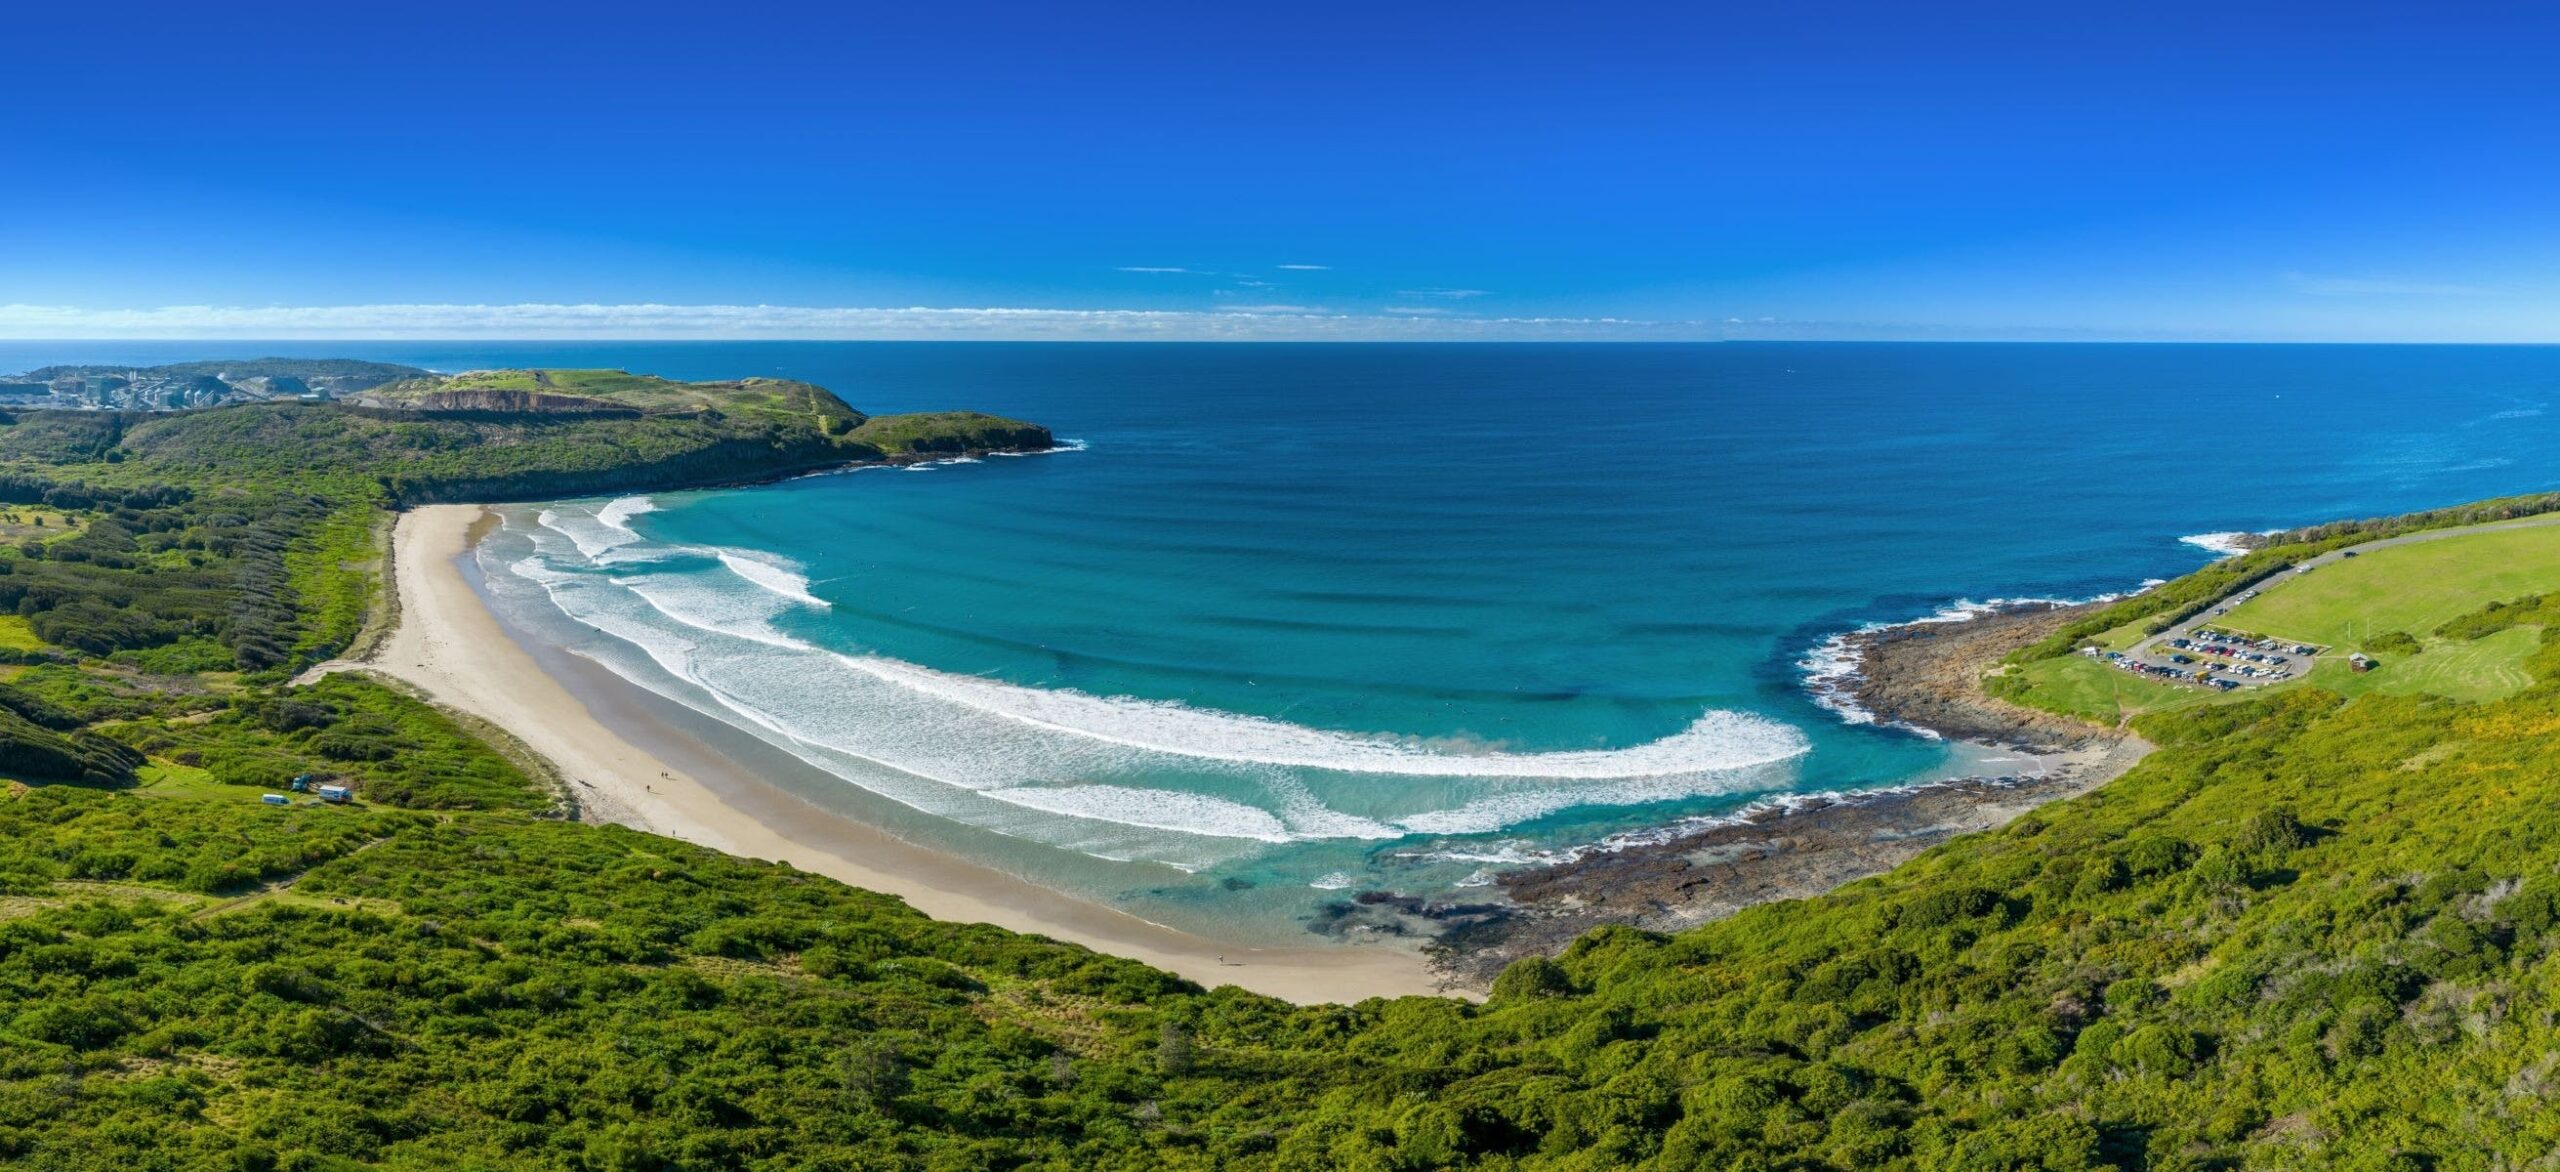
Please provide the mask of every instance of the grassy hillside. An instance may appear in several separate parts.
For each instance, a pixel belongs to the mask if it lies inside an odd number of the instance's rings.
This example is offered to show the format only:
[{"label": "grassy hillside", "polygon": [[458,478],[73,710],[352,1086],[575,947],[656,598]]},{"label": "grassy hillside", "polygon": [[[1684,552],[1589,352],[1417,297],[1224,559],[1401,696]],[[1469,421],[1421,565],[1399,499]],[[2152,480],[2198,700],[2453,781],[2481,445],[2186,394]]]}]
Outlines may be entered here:
[{"label": "grassy hillside", "polygon": [[2482,530],[2447,539],[2374,550],[2353,560],[2334,563],[2234,608],[2222,621],[2233,627],[2333,646],[2364,648],[2368,639],[2386,632],[2425,632],[2490,600],[2500,600],[2560,585],[2560,526]]}]

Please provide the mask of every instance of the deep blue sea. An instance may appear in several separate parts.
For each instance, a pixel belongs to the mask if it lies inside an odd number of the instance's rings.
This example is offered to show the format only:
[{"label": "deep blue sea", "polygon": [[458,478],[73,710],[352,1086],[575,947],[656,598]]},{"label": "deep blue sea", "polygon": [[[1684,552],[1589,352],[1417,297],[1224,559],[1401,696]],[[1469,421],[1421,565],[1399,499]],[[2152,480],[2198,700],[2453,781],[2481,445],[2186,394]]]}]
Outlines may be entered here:
[{"label": "deep blue sea", "polygon": [[1055,454],[819,476],[760,487],[526,506],[479,556],[501,606],[634,681],[787,754],[803,788],[894,830],[1174,923],[1251,924],[1276,937],[1342,889],[1465,890],[1510,861],[1778,793],[1882,786],[2004,766],[1907,732],[1850,723],[1808,695],[1805,663],[1836,633],[1991,597],[2090,597],[2189,571],[2215,555],[2182,537],[2408,510],[2560,484],[2560,349],[2524,347],[1842,344],[1595,345],[291,344],[0,344],[0,370],[64,359],[164,360],[251,351],[374,357],[434,367],[617,366],[687,379],[767,375],[814,380],[870,412],[968,407],[1039,421],[1068,442]]}]

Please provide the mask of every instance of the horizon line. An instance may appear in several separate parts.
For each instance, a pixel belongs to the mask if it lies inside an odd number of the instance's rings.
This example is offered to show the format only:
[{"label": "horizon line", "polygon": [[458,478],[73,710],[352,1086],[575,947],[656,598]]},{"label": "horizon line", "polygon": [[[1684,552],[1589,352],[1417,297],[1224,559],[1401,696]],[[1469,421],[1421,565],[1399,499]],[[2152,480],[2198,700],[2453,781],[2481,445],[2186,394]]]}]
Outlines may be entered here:
[{"label": "horizon line", "polygon": [[0,303],[0,342],[335,342],[1307,342],[1311,343],[1552,342],[1620,343],[1831,342],[2483,345],[2554,345],[2560,337],[2485,337],[2242,335],[2193,330],[1792,319],[1772,316],[1666,319],[1596,315],[1401,314],[1292,306],[1186,309],[979,307],[864,307],[562,303],[467,304],[417,303],[322,306],[166,306],[149,309],[109,309]]}]

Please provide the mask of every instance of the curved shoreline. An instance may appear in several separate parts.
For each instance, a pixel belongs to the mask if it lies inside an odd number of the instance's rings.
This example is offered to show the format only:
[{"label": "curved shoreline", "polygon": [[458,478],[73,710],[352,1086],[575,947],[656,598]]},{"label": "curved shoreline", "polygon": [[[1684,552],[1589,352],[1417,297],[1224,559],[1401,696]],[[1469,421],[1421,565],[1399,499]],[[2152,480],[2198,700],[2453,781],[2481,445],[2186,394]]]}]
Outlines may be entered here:
[{"label": "curved shoreline", "polygon": [[1560,951],[1585,932],[1611,923],[1675,932],[1761,904],[1817,896],[1856,880],[1880,874],[1957,835],[1992,829],[2044,804],[2088,793],[2134,767],[2152,747],[2137,737],[2005,703],[1980,691],[1980,676],[2010,651],[2028,645],[2103,602],[2019,601],[1986,604],[1850,633],[1827,642],[1818,700],[1848,723],[1875,724],[2006,751],[2025,769],[1858,792],[1797,795],[1499,876],[1508,904],[1499,913],[1454,929],[1433,945],[1435,968],[1460,981],[1487,982],[1514,959]]},{"label": "curved shoreline", "polygon": [[[1512,959],[1556,950],[1605,923],[1674,931],[1765,902],[1808,897],[1889,869],[1953,835],[1992,828],[2044,803],[2086,792],[2129,769],[2149,747],[2130,737],[2005,704],[1981,693],[1975,682],[1986,665],[2081,612],[2083,606],[2013,605],[1859,631],[1837,642],[1856,661],[1839,698],[1876,722],[2023,754],[2010,776],[1975,776],[1858,793],[1802,795],[1502,874],[1500,903],[1437,908],[1446,930],[1422,951],[1392,937],[1360,945],[1261,949],[1190,934],[915,843],[795,796],[668,718],[660,697],[570,653],[530,644],[492,609],[465,569],[465,556],[498,519],[483,505],[434,504],[399,513],[391,539],[391,626],[366,662],[328,665],[376,671],[511,737],[554,772],[577,817],[671,836],[743,857],[770,859],[903,899],[927,915],[1053,937],[1153,965],[1207,986],[1227,984],[1301,1003],[1480,991]],[[1413,899],[1365,891],[1360,902],[1398,911]]]},{"label": "curved shoreline", "polygon": [[[427,505],[400,514],[393,536],[392,581],[397,595],[397,623],[364,667],[411,685],[440,703],[505,729],[559,770],[585,817],[679,838],[743,857],[770,859],[903,899],[931,916],[1050,936],[1147,963],[1208,986],[1228,984],[1302,1003],[1449,992],[1420,954],[1387,944],[1298,949],[1253,949],[1178,931],[923,847],[799,800],[679,730],[652,720],[639,689],[599,669],[573,681],[557,678],[509,633],[465,575],[460,562],[492,516],[480,505]],[[626,735],[616,728],[649,729],[647,736]]]}]

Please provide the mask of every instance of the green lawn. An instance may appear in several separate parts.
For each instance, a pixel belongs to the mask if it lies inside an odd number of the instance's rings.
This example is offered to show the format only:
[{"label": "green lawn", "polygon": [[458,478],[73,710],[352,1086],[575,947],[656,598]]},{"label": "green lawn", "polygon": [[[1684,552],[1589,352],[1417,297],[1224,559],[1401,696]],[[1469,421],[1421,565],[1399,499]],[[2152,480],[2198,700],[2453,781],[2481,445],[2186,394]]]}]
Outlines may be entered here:
[{"label": "green lawn", "polygon": [[2147,621],[2136,621],[2112,629],[2096,637],[2097,644],[2105,650],[2129,651],[2150,635]]},{"label": "green lawn", "polygon": [[[2432,632],[2447,620],[2476,611],[2488,603],[2560,590],[2560,526],[2484,530],[2379,550],[2282,579],[2256,598],[2214,621],[2214,625],[2327,646],[2333,650],[2305,678],[2273,686],[2284,690],[2308,684],[2345,694],[2436,695],[2465,700],[2494,700],[2517,694],[2532,682],[2523,664],[2539,645],[2541,627],[2520,625],[2476,640],[2436,638]],[[2076,654],[2010,668],[2027,682],[2021,701],[2112,725],[2140,713],[2249,698],[2263,688],[2222,694],[2146,679]],[[2379,654],[2380,667],[2369,673],[2352,672],[2342,656],[2389,631],[2407,632],[2425,645],[2417,654]],[[2142,638],[2141,624],[2129,624],[2096,637],[2104,648],[2125,650]]]},{"label": "green lawn", "polygon": [[2324,660],[2307,679],[2314,685],[2351,696],[2370,692],[2391,695],[2430,694],[2465,700],[2494,700],[2517,694],[2532,682],[2523,662],[2540,646],[2541,627],[2518,626],[2474,640],[2427,638],[2424,650],[2415,656],[2383,656],[2380,667],[2368,673],[2355,673],[2339,660]]},{"label": "green lawn", "polygon": [[2431,694],[2469,700],[2497,699],[2518,693],[2531,682],[2523,663],[2539,644],[2539,627],[2516,627],[2477,640],[2439,639],[2430,633],[2447,620],[2479,610],[2484,605],[2560,588],[2560,526],[2488,530],[2383,549],[2325,565],[2304,576],[2288,578],[2219,620],[2219,625],[2328,646],[2336,654],[2368,648],[2370,639],[2387,632],[2405,632],[2425,644],[2418,654],[2378,654],[2382,666],[2371,673],[2354,673],[2337,659],[2324,659],[2307,680],[2343,694]]},{"label": "green lawn", "polygon": [[2560,589],[2560,525],[2489,530],[2378,550],[2320,567],[2308,575],[2290,576],[2217,621],[2218,625],[2328,646],[2341,651],[2361,648],[2371,636],[2398,629],[2423,638],[2438,625],[2492,602]]},{"label": "green lawn", "polygon": [[2028,680],[2028,693],[2022,698],[2037,707],[2087,718],[2111,726],[2130,716],[2213,702],[2223,695],[2192,686],[2170,684],[2130,673],[2086,656],[2068,655],[2011,667],[2007,670]]}]

